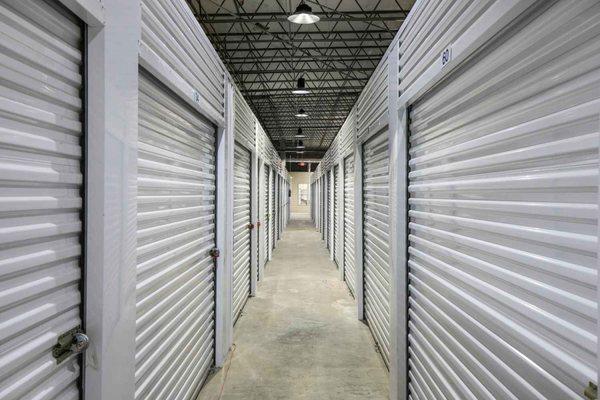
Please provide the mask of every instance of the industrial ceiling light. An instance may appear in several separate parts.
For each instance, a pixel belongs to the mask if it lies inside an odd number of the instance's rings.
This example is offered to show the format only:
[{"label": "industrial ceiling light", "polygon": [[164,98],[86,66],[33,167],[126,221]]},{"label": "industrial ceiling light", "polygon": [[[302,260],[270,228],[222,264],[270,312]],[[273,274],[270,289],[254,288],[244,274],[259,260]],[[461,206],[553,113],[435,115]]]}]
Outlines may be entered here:
[{"label": "industrial ceiling light", "polygon": [[306,89],[306,83],[304,78],[302,77],[300,77],[297,82],[297,87],[292,92],[293,94],[302,95],[310,93],[309,90]]},{"label": "industrial ceiling light", "polygon": [[302,128],[298,128],[298,131],[296,135],[294,136],[297,138],[303,138],[306,136],[303,133]]},{"label": "industrial ceiling light", "polygon": [[303,108],[300,108],[298,112],[295,116],[299,118],[304,118],[308,117],[308,115]]},{"label": "industrial ceiling light", "polygon": [[312,24],[317,22],[321,19],[313,13],[311,7],[304,3],[304,0],[301,0],[300,4],[297,7],[294,13],[288,17],[288,21],[298,24]]},{"label": "industrial ceiling light", "polygon": [[297,148],[302,149],[306,148],[305,147],[305,146],[302,140],[299,140],[298,143]]}]

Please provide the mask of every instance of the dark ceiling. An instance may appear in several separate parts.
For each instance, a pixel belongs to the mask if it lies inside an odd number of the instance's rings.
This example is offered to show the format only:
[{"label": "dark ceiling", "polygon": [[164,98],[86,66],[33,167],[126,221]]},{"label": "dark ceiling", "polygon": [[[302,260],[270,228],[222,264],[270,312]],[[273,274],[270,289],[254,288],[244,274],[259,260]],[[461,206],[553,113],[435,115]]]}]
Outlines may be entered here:
[{"label": "dark ceiling", "polygon": [[[415,0],[304,0],[322,20],[313,25],[299,25],[288,22],[287,18],[298,5],[299,0],[187,0],[198,19],[251,107],[283,158],[320,158],[328,148],[389,44],[411,8]],[[304,77],[311,94],[295,95],[291,93],[299,77]],[[293,138],[300,126],[303,130],[305,150],[300,154],[295,153],[298,139]],[[309,118],[301,119],[294,116],[300,107],[309,114]]]}]

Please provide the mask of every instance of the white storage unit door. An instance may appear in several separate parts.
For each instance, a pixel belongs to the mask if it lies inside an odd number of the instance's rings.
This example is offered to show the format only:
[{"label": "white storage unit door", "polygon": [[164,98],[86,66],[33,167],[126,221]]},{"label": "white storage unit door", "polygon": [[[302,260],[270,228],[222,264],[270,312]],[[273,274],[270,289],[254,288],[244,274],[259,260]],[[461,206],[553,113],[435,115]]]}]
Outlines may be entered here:
[{"label": "white storage unit door", "polygon": [[600,90],[600,5],[598,0],[541,2],[537,10],[519,24],[512,27],[437,88],[414,105],[410,129],[409,224],[410,317],[409,338],[411,397],[415,399],[583,399],[588,382],[597,381],[597,245],[598,157]]},{"label": "white storage unit door", "polygon": [[263,234],[263,238],[264,264],[268,263],[269,251],[270,226],[269,203],[269,167],[265,165],[264,168],[263,202],[265,215],[264,216],[264,221],[262,225],[264,227]]},{"label": "white storage unit door", "polygon": [[363,248],[364,266],[364,317],[373,334],[385,363],[389,365],[389,292],[390,288],[389,227],[389,204],[388,131],[384,130],[366,142],[363,146]]},{"label": "white storage unit door", "polygon": [[251,236],[251,231],[249,228],[251,221],[251,180],[250,176],[251,172],[251,153],[243,147],[236,143],[234,151],[234,182],[233,239],[233,312],[234,321],[236,321],[250,293]]},{"label": "white storage unit door", "polygon": [[213,364],[214,344],[215,273],[210,251],[215,247],[215,127],[166,88],[145,73],[141,73],[139,85],[138,196],[137,279],[136,291],[135,386],[135,399],[194,399]]},{"label": "white storage unit door", "polygon": [[0,2],[0,202],[0,399],[58,399],[79,399],[78,379],[81,367],[79,356],[70,356],[59,364],[52,354],[52,348],[61,334],[81,325],[81,303],[82,221],[83,155],[81,143],[83,138],[82,108],[82,46],[83,32],[81,23],[55,2],[14,0]]},{"label": "white storage unit door", "polygon": [[334,260],[338,268],[340,268],[341,261],[340,260],[339,237],[340,226],[339,225],[338,218],[340,210],[340,198],[338,190],[339,188],[338,180],[339,176],[339,165],[336,165],[333,170],[333,192],[334,200],[333,223],[333,250]]},{"label": "white storage unit door", "polygon": [[344,202],[343,213],[344,235],[344,243],[343,247],[344,255],[344,278],[353,296],[355,292],[355,285],[356,279],[354,253],[355,255],[354,244],[355,237],[354,228],[354,160],[352,154],[344,160]]}]

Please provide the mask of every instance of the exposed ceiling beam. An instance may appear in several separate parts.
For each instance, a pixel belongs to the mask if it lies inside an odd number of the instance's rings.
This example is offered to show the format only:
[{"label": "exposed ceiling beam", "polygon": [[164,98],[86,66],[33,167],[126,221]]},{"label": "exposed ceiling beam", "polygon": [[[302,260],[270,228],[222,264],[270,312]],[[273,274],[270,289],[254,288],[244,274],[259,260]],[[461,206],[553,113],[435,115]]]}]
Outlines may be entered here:
[{"label": "exposed ceiling beam", "polygon": [[[384,50],[388,48],[388,45],[362,45],[360,46],[314,46],[308,47],[300,46],[291,48],[293,50],[318,51],[345,50],[361,50],[382,49]],[[244,48],[238,48],[230,50],[233,53],[241,52],[245,52],[282,51],[289,51],[290,49],[289,47],[259,47],[257,46],[250,49]],[[331,54],[331,57],[334,61],[336,55]],[[298,56],[298,58],[302,58],[304,56]],[[282,42],[286,45],[288,43]],[[383,55],[383,51],[381,54]]]},{"label": "exposed ceiling beam", "polygon": [[[331,72],[347,72],[349,69],[341,68],[337,68],[331,67],[329,68],[297,68],[295,69],[291,68],[269,69],[258,69],[240,70],[236,70],[234,73],[238,75],[257,74],[282,73],[289,73],[296,74],[312,72],[314,73]],[[359,68],[352,68],[352,72],[372,72],[376,67],[361,67]]]},{"label": "exposed ceiling beam", "polygon": [[[321,31],[303,31],[296,34],[300,36],[322,36],[322,37],[334,34],[337,35],[352,35],[354,36],[366,34],[384,34],[397,30],[395,29],[391,29],[387,30],[383,29],[373,29],[371,30],[343,30],[327,31],[329,30]],[[220,37],[231,38],[241,36],[241,37],[252,36],[262,37],[266,33],[262,30],[258,32],[211,32],[206,34],[210,37]],[[290,33],[286,31],[269,31],[269,33],[275,35],[287,35]]]}]

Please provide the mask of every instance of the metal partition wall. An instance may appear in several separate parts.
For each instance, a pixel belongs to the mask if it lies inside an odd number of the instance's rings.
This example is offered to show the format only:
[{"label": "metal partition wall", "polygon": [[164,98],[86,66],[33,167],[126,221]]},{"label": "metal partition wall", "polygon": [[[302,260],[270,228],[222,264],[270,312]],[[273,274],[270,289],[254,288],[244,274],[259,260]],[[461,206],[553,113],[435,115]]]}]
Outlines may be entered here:
[{"label": "metal partition wall", "polygon": [[410,240],[409,257],[410,279],[410,315],[409,336],[411,392],[421,398],[583,399],[597,381],[598,365],[597,342],[598,321],[597,274],[598,153],[600,88],[600,3],[593,1],[542,2],[460,68],[460,74],[452,74],[413,105],[410,126]]},{"label": "metal partition wall", "polygon": [[344,279],[353,295],[355,291],[355,272],[354,245],[355,238],[354,221],[354,156],[350,154],[344,161],[344,175],[343,179],[344,183],[344,200],[343,209],[344,239],[343,247],[344,255]]},{"label": "metal partition wall", "polygon": [[271,250],[275,248],[277,235],[276,221],[277,215],[276,193],[277,187],[276,183],[277,175],[274,169],[271,169],[270,190],[270,226],[270,235],[271,239],[270,246]]},{"label": "metal partition wall", "polygon": [[365,319],[373,334],[385,363],[389,365],[390,323],[390,295],[389,220],[389,177],[388,154],[388,130],[383,130],[364,143],[363,148],[363,249],[364,275],[364,305]]},{"label": "metal partition wall", "polygon": [[136,399],[152,399],[163,396],[192,399],[214,363],[214,329],[215,283],[214,262],[210,253],[215,246],[215,164],[216,128],[160,83],[143,72],[140,76],[139,107],[138,198],[137,273],[136,306],[137,310],[135,367]]},{"label": "metal partition wall", "polygon": [[250,285],[251,277],[250,275],[251,263],[251,169],[252,165],[250,152],[242,146],[236,143],[234,151],[234,168],[233,172],[234,188],[233,194],[234,198],[233,219],[233,318],[235,322],[239,316],[246,301],[250,294]]},{"label": "metal partition wall", "polygon": [[83,111],[83,23],[56,2],[13,2],[0,2],[1,60],[0,102],[2,130],[0,144],[0,214],[2,221],[0,240],[0,367],[0,397],[19,399],[47,394],[56,395],[60,389],[64,397],[79,398],[78,378],[81,372],[81,357],[75,354],[58,361],[53,356],[52,349],[60,336],[81,326],[83,242],[83,147],[84,127],[81,122]]}]

